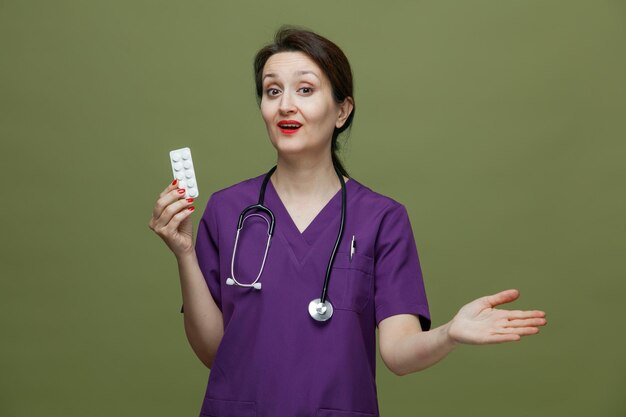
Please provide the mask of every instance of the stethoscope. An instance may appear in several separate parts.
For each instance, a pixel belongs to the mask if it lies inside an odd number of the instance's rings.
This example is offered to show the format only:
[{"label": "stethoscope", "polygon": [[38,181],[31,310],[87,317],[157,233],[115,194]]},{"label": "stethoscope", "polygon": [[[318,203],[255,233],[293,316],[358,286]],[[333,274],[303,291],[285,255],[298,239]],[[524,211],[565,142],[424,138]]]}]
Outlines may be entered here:
[{"label": "stethoscope", "polygon": [[[263,270],[273,234],[275,225],[275,218],[273,213],[270,209],[263,205],[266,186],[277,166],[274,166],[265,176],[260,191],[259,199],[258,203],[247,207],[240,213],[237,229],[231,263],[231,277],[227,278],[226,285],[234,285],[242,287],[251,287],[257,290],[261,290],[262,286],[259,280]],[[240,283],[235,277],[234,270],[234,266],[235,258],[239,236],[246,219],[253,216],[261,217],[268,224],[268,237],[260,270],[253,282],[249,284]],[[341,220],[337,238],[331,255],[328,263],[321,296],[311,301],[308,306],[308,311],[312,318],[318,321],[323,322],[331,318],[333,314],[333,306],[327,299],[328,286],[329,282],[330,274],[335,255],[341,241],[345,222],[346,212],[346,189],[343,177],[339,171],[335,168],[341,184],[342,197]],[[271,220],[268,220],[267,217],[255,212],[247,215],[245,214],[253,210],[259,210],[268,214]]]}]

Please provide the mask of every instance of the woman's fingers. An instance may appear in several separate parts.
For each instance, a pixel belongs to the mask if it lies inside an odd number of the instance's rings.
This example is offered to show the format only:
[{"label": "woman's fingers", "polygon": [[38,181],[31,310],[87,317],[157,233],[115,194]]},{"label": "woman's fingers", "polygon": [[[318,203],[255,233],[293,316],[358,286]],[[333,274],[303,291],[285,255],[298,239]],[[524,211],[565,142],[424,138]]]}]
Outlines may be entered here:
[{"label": "woman's fingers", "polygon": [[[181,196],[185,194],[183,189],[183,194],[179,197],[173,197],[175,200],[166,206],[159,217],[156,221],[157,228],[164,228],[169,225],[169,224],[175,215],[185,208],[191,207],[192,203],[194,202],[194,198],[189,198],[185,199]],[[172,191],[172,193],[178,194],[178,191]]]},{"label": "woman's fingers", "polygon": [[540,333],[539,332],[539,328],[530,326],[528,327],[512,327],[502,328],[495,331],[485,338],[485,343],[501,343],[520,340],[524,336],[528,336]]},{"label": "woman's fingers", "polygon": [[545,318],[532,318],[530,319],[519,319],[509,320],[504,323],[504,327],[521,327],[538,326],[542,326],[548,323]]},{"label": "woman's fingers", "polygon": [[528,310],[524,311],[520,310],[509,310],[511,311],[504,310],[500,310],[503,314],[508,320],[525,319],[534,318],[545,318],[545,312],[538,310]]},{"label": "woman's fingers", "polygon": [[491,336],[486,339],[486,343],[494,344],[497,343],[503,343],[508,342],[517,341],[521,340],[521,336],[516,334],[510,334],[508,335],[493,335]]},{"label": "woman's fingers", "polygon": [[181,188],[182,189],[173,189],[159,197],[156,202],[153,211],[152,217],[156,221],[162,216],[164,211],[173,203],[183,198],[185,194],[185,189]]},{"label": "woman's fingers", "polygon": [[177,186],[178,180],[175,180],[167,186],[160,194],[159,197],[161,197],[164,195],[177,188]]},{"label": "woman's fingers", "polygon": [[539,327],[508,327],[502,328],[493,333],[500,335],[505,334],[516,334],[521,336],[526,335],[530,335],[534,334],[539,333]]},{"label": "woman's fingers", "polygon": [[539,326],[543,326],[548,323],[545,318],[531,318],[527,319],[520,319],[508,320],[502,323],[501,327],[494,331],[494,334],[499,335],[517,335],[522,336],[531,335],[539,333]]},{"label": "woman's fingers", "polygon": [[186,218],[190,216],[196,207],[190,206],[184,209],[173,215],[170,221],[166,225],[165,229],[168,235],[173,235],[180,225]]},{"label": "woman's fingers", "polygon": [[486,297],[487,302],[493,307],[502,304],[514,301],[520,296],[518,289],[509,289]]}]

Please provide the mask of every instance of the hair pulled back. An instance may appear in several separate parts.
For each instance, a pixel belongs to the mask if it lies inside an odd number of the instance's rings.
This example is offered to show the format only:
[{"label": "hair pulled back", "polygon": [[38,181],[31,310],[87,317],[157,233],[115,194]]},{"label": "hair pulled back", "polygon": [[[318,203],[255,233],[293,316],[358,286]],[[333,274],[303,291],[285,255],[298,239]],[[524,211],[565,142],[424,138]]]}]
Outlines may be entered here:
[{"label": "hair pulled back", "polygon": [[342,127],[334,129],[331,145],[331,153],[333,165],[343,176],[350,177],[339,158],[337,153],[339,146],[337,139],[339,135],[351,126],[355,111],[352,72],[348,59],[339,47],[331,41],[309,30],[291,26],[283,26],[275,34],[274,41],[258,51],[254,59],[254,71],[257,100],[260,105],[263,93],[262,73],[267,60],[273,55],[280,52],[301,52],[305,54],[317,64],[330,81],[334,100],[338,103],[343,102],[346,97],[352,97],[354,107]]}]

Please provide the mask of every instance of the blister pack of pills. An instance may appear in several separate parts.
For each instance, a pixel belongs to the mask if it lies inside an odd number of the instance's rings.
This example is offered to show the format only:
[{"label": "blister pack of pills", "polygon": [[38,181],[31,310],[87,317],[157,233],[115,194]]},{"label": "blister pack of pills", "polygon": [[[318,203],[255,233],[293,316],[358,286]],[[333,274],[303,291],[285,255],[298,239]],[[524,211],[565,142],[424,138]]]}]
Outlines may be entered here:
[{"label": "blister pack of pills", "polygon": [[191,197],[196,199],[199,195],[199,192],[190,148],[186,147],[170,151],[170,160],[174,177],[178,182],[177,184],[179,189],[183,188],[186,189],[185,198]]}]

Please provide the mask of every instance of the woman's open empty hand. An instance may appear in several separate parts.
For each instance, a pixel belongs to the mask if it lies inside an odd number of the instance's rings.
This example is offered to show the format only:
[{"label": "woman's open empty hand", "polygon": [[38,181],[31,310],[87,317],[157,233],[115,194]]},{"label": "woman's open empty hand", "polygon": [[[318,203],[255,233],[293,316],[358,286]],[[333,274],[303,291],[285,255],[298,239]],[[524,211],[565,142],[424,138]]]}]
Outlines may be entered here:
[{"label": "woman's open empty hand", "polygon": [[545,312],[538,310],[511,310],[495,309],[498,305],[514,301],[519,297],[519,290],[511,289],[499,293],[479,298],[463,306],[452,320],[448,330],[449,335],[456,343],[475,344],[483,344],[500,343],[520,340],[522,336],[535,334],[539,333],[539,327],[546,324]]}]

